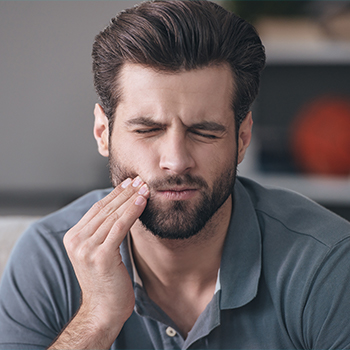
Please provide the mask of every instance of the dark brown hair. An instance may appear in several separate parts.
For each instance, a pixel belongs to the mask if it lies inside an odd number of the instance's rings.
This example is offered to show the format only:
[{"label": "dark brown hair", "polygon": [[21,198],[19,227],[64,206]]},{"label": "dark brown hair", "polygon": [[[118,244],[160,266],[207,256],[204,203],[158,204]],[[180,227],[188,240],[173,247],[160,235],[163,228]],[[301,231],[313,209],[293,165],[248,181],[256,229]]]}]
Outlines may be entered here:
[{"label": "dark brown hair", "polygon": [[118,84],[118,78],[122,65],[127,62],[139,64],[167,72],[175,72],[206,67],[213,64],[228,63],[232,69],[234,80],[232,107],[234,111],[237,127],[242,122],[249,110],[258,92],[261,72],[265,64],[265,54],[263,45],[253,26],[231,12],[216,4],[209,1],[172,0],[168,1],[149,1],[122,12],[110,21],[110,25],[96,36],[92,51],[94,79],[95,88],[100,98],[102,106],[109,120],[111,130],[115,112],[121,94]]}]

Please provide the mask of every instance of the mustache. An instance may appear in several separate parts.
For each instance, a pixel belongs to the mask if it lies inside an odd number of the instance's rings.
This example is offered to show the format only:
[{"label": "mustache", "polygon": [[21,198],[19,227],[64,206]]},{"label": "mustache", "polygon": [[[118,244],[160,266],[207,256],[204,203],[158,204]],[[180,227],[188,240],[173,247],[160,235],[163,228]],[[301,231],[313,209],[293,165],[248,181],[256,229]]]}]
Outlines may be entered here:
[{"label": "mustache", "polygon": [[[165,177],[151,180],[146,182],[150,189],[156,191],[159,189],[169,186],[194,186],[199,188],[208,189],[209,187],[206,181],[200,176],[192,175],[187,173],[180,175],[168,175]],[[113,185],[116,186],[128,178],[134,179],[138,175],[135,171],[123,168],[118,163],[113,161],[109,158],[110,178]]]}]

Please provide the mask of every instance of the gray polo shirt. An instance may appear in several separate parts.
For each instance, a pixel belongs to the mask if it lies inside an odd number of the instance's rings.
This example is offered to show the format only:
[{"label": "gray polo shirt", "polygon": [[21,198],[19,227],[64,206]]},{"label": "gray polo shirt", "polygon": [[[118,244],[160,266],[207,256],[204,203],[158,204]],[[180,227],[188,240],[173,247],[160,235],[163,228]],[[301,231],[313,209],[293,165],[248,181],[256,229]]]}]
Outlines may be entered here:
[{"label": "gray polo shirt", "polygon": [[[234,202],[232,218],[225,243],[215,294],[185,340],[181,337],[174,323],[147,295],[133,265],[128,239],[124,240],[121,249],[124,262],[133,280],[136,299],[135,309],[111,348],[116,349],[337,349],[350,349],[350,224],[304,197],[289,191],[263,187],[247,179],[238,178],[233,193]],[[3,277],[0,288],[0,349],[45,348],[50,344],[80,306],[80,288],[62,243],[62,239],[67,230],[76,224],[91,205],[106,195],[110,190],[91,192],[63,209],[33,224],[17,243]]]}]

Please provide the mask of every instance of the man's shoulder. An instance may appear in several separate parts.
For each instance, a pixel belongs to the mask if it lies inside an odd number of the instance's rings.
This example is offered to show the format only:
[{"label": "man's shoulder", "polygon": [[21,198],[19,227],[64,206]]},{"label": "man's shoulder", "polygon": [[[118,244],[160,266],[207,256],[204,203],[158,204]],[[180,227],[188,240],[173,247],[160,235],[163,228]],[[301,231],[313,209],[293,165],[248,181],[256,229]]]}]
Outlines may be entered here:
[{"label": "man's shoulder", "polygon": [[59,210],[32,223],[17,241],[9,259],[10,264],[15,263],[16,268],[25,269],[28,265],[28,257],[33,260],[33,265],[36,258],[42,262],[50,259],[52,269],[52,262],[50,257],[54,251],[55,260],[58,259],[62,264],[67,262],[65,251],[63,248],[63,237],[66,232],[75,225],[90,208],[95,203],[109,193],[110,189],[105,190],[96,190],[86,194]]},{"label": "man's shoulder", "polygon": [[107,188],[109,189],[94,190],[83,195],[64,207],[48,215],[37,221],[34,225],[39,229],[50,232],[60,232],[68,230],[78,223],[78,222],[93,205],[111,192],[111,188]]},{"label": "man's shoulder", "polygon": [[264,186],[249,179],[240,177],[239,182],[247,192],[250,198],[259,220],[262,226],[267,227],[280,227],[292,234],[301,235],[305,235],[320,242],[321,243],[330,247],[345,239],[350,237],[350,223],[344,219],[308,198],[296,192],[287,189],[269,186]]}]

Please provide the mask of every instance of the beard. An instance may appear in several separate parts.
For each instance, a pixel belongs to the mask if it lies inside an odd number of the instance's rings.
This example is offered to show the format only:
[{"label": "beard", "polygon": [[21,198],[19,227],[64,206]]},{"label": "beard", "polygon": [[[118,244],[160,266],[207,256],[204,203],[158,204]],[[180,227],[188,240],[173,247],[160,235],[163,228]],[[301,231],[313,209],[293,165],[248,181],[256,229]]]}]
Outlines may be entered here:
[{"label": "beard", "polygon": [[[237,161],[237,155],[231,165],[224,169],[217,177],[214,182],[212,190],[202,177],[189,174],[178,175],[174,176],[167,176],[161,179],[157,179],[147,182],[150,192],[150,196],[144,210],[139,219],[144,227],[158,238],[177,240],[190,238],[198,234],[218,210],[226,201],[232,192],[236,177]],[[172,200],[165,204],[157,200],[154,195],[158,189],[174,186],[173,185],[194,187],[199,190],[199,197],[195,203],[190,201]],[[134,178],[138,175],[133,171],[128,169],[111,156],[112,152],[110,152],[109,161],[109,169],[111,182],[115,188],[117,186],[128,177]]]}]

